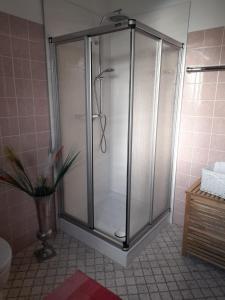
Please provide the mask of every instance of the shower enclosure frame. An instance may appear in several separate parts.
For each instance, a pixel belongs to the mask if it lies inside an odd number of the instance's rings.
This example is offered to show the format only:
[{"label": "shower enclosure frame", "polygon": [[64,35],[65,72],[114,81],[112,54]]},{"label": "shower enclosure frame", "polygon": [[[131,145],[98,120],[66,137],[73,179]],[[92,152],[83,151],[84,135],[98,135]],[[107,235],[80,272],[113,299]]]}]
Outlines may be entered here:
[{"label": "shower enclosure frame", "polygon": [[[113,245],[127,250],[144,236],[145,233],[157,223],[158,219],[162,218],[168,211],[163,213],[152,223],[152,218],[153,211],[151,212],[149,223],[130,239],[130,218],[131,196],[131,179],[132,157],[132,142],[133,120],[133,109],[134,89],[135,31],[159,41],[157,49],[156,70],[156,79],[154,95],[154,101],[153,118],[155,118],[154,126],[153,130],[154,142],[152,154],[153,160],[155,162],[157,121],[159,100],[162,47],[164,41],[179,49],[179,53],[177,69],[173,117],[173,132],[171,152],[171,161],[173,161],[174,153],[173,146],[177,128],[176,123],[176,119],[181,79],[181,74],[183,58],[183,44],[169,37],[134,19],[129,19],[126,21],[97,27],[57,37],[49,37],[52,94],[52,113],[53,127],[51,131],[52,139],[56,144],[51,146],[54,149],[61,145],[61,141],[59,105],[57,69],[56,46],[62,44],[83,40],[85,52],[84,54],[85,60],[85,87],[86,109],[86,131],[87,153],[87,192],[88,220],[87,224],[67,214],[64,209],[63,200],[63,185],[61,184],[59,190],[59,196],[60,200],[59,207],[59,216],[80,227],[100,237]],[[94,201],[93,178],[93,148],[92,101],[92,66],[91,39],[95,36],[130,29],[130,47],[129,80],[129,97],[128,120],[127,168],[126,205],[126,225],[125,240],[122,244],[117,240],[99,231],[94,229]],[[151,172],[152,176],[151,189],[151,208],[153,205],[153,196],[154,174],[155,170],[153,165]],[[174,172],[172,162],[170,172],[171,182],[173,182]],[[171,201],[173,186],[171,192],[168,201]]]}]

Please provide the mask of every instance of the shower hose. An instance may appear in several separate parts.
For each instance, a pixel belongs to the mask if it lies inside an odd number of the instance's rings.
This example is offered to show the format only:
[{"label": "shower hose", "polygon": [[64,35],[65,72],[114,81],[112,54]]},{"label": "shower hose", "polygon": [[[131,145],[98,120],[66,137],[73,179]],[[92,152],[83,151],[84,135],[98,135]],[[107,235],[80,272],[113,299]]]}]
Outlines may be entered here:
[{"label": "shower hose", "polygon": [[97,78],[97,76],[94,80],[94,93],[97,111],[97,113],[99,121],[101,133],[100,144],[99,142],[100,149],[102,153],[106,153],[107,149],[107,144],[106,140],[105,133],[107,122],[106,115],[101,113],[100,105],[97,92],[96,84],[98,79],[101,80],[101,78]]}]

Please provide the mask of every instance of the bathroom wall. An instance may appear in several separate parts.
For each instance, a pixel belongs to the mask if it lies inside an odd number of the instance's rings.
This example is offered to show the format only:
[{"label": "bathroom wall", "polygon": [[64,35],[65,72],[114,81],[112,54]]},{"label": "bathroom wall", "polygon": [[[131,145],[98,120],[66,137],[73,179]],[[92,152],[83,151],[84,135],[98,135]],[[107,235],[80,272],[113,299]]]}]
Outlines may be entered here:
[{"label": "bathroom wall", "polygon": [[[43,25],[4,13],[0,13],[0,123],[0,167],[5,166],[5,161],[3,155],[3,147],[6,145],[12,145],[23,161],[29,173],[34,177],[39,169],[44,163],[48,153],[49,139],[49,126],[48,103],[46,71],[46,62],[44,46]],[[15,252],[29,244],[36,239],[37,221],[34,203],[28,196],[13,189],[0,185],[0,236],[8,240]]]},{"label": "bathroom wall", "polygon": [[[183,225],[185,191],[201,174],[201,168],[218,161],[225,161],[225,71],[218,72],[205,72],[185,74],[185,79],[182,104],[181,125],[180,131],[176,183],[176,188],[174,212],[174,222]],[[224,26],[207,30],[195,31],[188,34],[186,66],[204,65],[212,65],[225,64],[225,31]]]}]

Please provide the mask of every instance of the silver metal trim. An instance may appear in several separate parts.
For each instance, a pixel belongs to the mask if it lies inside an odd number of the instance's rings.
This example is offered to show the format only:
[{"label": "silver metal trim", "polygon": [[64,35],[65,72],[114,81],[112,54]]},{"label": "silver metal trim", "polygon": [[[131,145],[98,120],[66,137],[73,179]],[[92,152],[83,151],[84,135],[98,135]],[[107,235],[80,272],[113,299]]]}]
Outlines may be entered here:
[{"label": "silver metal trim", "polygon": [[184,45],[180,42],[152,28],[138,21],[136,21],[136,27],[139,31],[143,31],[143,32],[147,33],[152,36],[158,38],[167,42],[179,48],[182,48],[183,46]]},{"label": "silver metal trim", "polygon": [[171,213],[171,218],[170,222],[172,223],[173,216],[174,212],[175,188],[176,178],[177,160],[178,154],[179,139],[180,125],[181,120],[182,98],[182,93],[184,82],[185,68],[186,50],[187,52],[186,46],[182,51],[181,49],[179,54],[178,71],[178,77],[179,75],[178,81],[176,84],[177,96],[175,110],[176,119],[174,123],[175,132],[174,133],[174,139],[173,150],[174,148],[173,157],[172,175],[171,178],[171,193],[170,197]]},{"label": "silver metal trim", "polygon": [[122,241],[119,241],[119,240],[109,236],[103,232],[99,230],[90,228],[84,223],[83,222],[76,219],[68,214],[64,213],[60,215],[60,219],[61,218],[75,225],[96,236],[101,238],[105,241],[118,248],[122,250]]},{"label": "silver metal trim", "polygon": [[130,241],[130,247],[131,247],[137,243],[150,229],[154,228],[154,226],[160,222],[163,218],[169,214],[170,210],[168,208],[167,210],[163,212],[150,224],[149,223],[147,224],[142,228],[134,235]]},{"label": "silver metal trim", "polygon": [[123,21],[125,22],[120,22],[118,23],[101,26],[96,27],[88,29],[81,31],[63,35],[62,36],[54,37],[52,39],[54,43],[65,43],[70,42],[75,40],[79,40],[83,38],[85,36],[93,36],[100,35],[108,33],[112,33],[112,32],[124,30],[129,28],[128,23],[128,21]]},{"label": "silver metal trim", "polygon": [[[180,77],[181,71],[181,59],[180,61],[183,51],[182,47],[181,49],[180,47],[178,54],[177,65],[176,72],[176,76],[174,94],[172,105],[173,105],[172,114],[171,119],[172,117],[172,128],[171,145],[170,158],[171,156],[170,162],[169,179],[170,185],[168,193],[168,199],[167,205],[171,210],[171,201],[174,189],[175,183],[174,163],[175,151],[175,146],[174,148],[176,137],[176,130],[177,130],[176,126],[177,118],[178,118],[177,109],[179,98]],[[173,184],[174,181],[174,186]]]},{"label": "silver metal trim", "polygon": [[152,160],[151,173],[150,181],[151,179],[150,186],[150,195],[151,193],[150,199],[151,203],[150,208],[151,206],[150,213],[150,225],[153,221],[154,200],[154,192],[155,172],[155,166],[156,152],[157,138],[158,118],[159,99],[160,89],[161,68],[162,58],[162,40],[159,40],[158,45],[156,60],[155,80],[154,81],[155,85],[153,101],[153,112],[152,121],[153,119],[152,142],[151,156]]},{"label": "silver metal trim", "polygon": [[85,86],[86,108],[86,134],[87,156],[87,192],[88,214],[88,224],[89,228],[94,228],[94,208],[93,177],[93,139],[92,116],[92,56],[91,49],[92,45],[91,38],[86,36],[84,40],[85,46]]},{"label": "silver metal trim", "polygon": [[209,66],[199,66],[191,67],[187,67],[186,70],[188,73],[194,72],[198,72],[213,71],[221,71],[225,70],[225,65],[213,65]]},{"label": "silver metal trim", "polygon": [[131,189],[132,157],[132,145],[133,123],[133,109],[134,87],[134,78],[135,56],[135,29],[131,27],[130,32],[130,53],[129,86],[129,102],[128,123],[128,134],[127,155],[127,177],[126,198],[126,234],[125,243],[126,247],[129,247],[130,235],[130,217],[131,195]]},{"label": "silver metal trim", "polygon": [[182,43],[164,34],[163,34],[156,30],[134,19],[128,19],[128,20],[121,22],[118,23],[101,26],[96,27],[73,33],[67,34],[60,36],[51,38],[54,43],[63,43],[81,39],[85,36],[94,36],[118,31],[127,29],[133,26],[139,31],[141,31],[155,38],[161,39],[175,46],[180,48],[184,46],[183,45]]}]

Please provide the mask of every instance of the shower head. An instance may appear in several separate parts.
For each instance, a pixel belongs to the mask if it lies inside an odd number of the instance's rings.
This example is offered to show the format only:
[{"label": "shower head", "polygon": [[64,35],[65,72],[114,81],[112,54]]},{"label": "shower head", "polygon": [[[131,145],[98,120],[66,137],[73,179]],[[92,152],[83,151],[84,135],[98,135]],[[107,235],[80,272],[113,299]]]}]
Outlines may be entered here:
[{"label": "shower head", "polygon": [[106,69],[105,69],[96,76],[95,79],[96,81],[96,79],[100,79],[104,73],[112,72],[115,70],[112,68],[108,68]]},{"label": "shower head", "polygon": [[108,16],[108,20],[115,23],[124,21],[128,19],[129,18],[125,15],[121,14],[122,10],[123,9],[119,9],[114,11],[113,11],[111,15]]},{"label": "shower head", "polygon": [[100,21],[100,26],[104,21],[105,20],[106,20],[110,22],[116,23],[124,21],[130,19],[127,16],[122,14],[122,9],[117,9],[119,10],[116,10],[110,13],[103,16],[102,17]]}]

